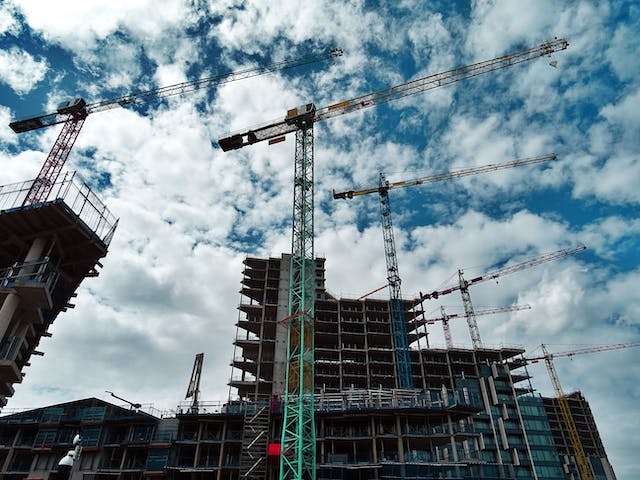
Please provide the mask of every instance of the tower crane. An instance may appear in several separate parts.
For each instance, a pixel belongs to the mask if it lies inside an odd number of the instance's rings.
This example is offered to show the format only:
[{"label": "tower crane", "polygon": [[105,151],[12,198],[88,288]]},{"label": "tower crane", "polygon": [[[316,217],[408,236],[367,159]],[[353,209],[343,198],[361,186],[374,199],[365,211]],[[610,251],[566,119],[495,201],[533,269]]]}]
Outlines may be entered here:
[{"label": "tower crane", "polygon": [[335,58],[343,54],[341,49],[331,49],[322,52],[290,60],[281,61],[265,66],[251,68],[163,87],[88,104],[83,98],[76,98],[60,104],[54,113],[42,114],[11,122],[9,126],[17,134],[59,124],[63,126],[45,162],[25,198],[23,206],[46,201],[64,165],[88,115],[94,113],[134,104],[160,99],[196,91],[214,85],[218,85],[311,63]]},{"label": "tower crane", "polygon": [[184,399],[193,398],[190,410],[191,413],[198,413],[199,407],[200,381],[203,362],[204,357],[204,353],[198,353],[195,357],[192,373],[185,397]]},{"label": "tower crane", "polygon": [[343,192],[333,192],[334,199],[350,199],[357,196],[379,192],[381,219],[390,298],[390,313],[394,345],[394,351],[398,382],[398,388],[412,388],[412,378],[406,331],[406,322],[401,291],[401,280],[399,274],[389,196],[389,190],[399,188],[436,182],[510,168],[535,164],[556,159],[555,153],[498,164],[491,164],[478,167],[473,167],[451,172],[423,177],[417,179],[392,182],[387,181],[382,173],[380,174],[379,185],[375,187],[358,190],[351,190]]},{"label": "tower crane", "polygon": [[425,294],[420,293],[420,299],[416,299],[416,304],[426,299],[436,299],[444,295],[460,290],[466,315],[473,346],[476,349],[482,348],[482,343],[471,300],[468,288],[475,284],[494,279],[529,268],[547,262],[585,250],[587,247],[582,244],[576,247],[563,249],[536,257],[527,260],[517,264],[505,267],[469,280],[465,280],[461,269],[458,270],[458,283],[444,289]]},{"label": "tower crane", "polygon": [[528,357],[516,360],[513,366],[515,368],[531,363],[536,363],[540,360],[544,360],[557,397],[561,412],[569,434],[571,444],[573,448],[580,473],[581,480],[593,480],[593,476],[590,468],[579,437],[576,426],[570,411],[569,404],[565,395],[553,362],[553,358],[564,357],[572,357],[578,355],[629,348],[640,347],[640,342],[633,342],[629,343],[623,343],[588,347],[576,350],[553,353],[548,351],[546,345],[542,344],[541,347],[543,355],[534,357]]},{"label": "tower crane", "polygon": [[314,176],[313,172],[314,156],[314,143],[313,126],[317,122],[396,100],[551,54],[569,48],[566,39],[556,39],[535,47],[489,60],[431,75],[395,86],[319,108],[311,102],[289,110],[284,117],[259,126],[232,133],[218,140],[219,147],[224,151],[237,149],[266,140],[271,144],[281,141],[286,134],[295,132],[293,217],[289,307],[288,315],[304,312],[288,322],[287,363],[285,402],[281,445],[284,453],[280,457],[280,479],[313,480],[316,476],[316,449],[313,394],[314,390],[314,349],[313,326],[315,293],[314,226]]},{"label": "tower crane", "polygon": [[[449,320],[455,318],[466,317],[466,313],[458,313],[446,314],[444,306],[440,306],[441,316],[439,317],[425,319],[425,318],[411,322],[414,329],[416,329],[423,325],[432,325],[439,321],[442,322],[443,331],[447,348],[452,350],[453,344],[449,323]],[[524,305],[514,305],[485,309],[475,312],[476,316],[488,315],[493,314],[532,309],[530,305],[526,304]]]}]

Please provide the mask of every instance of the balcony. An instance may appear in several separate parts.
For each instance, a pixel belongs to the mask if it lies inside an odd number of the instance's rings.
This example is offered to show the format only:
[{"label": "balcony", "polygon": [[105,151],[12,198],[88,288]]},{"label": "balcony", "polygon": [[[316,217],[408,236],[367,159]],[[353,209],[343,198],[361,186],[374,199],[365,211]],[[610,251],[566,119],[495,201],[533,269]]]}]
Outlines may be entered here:
[{"label": "balcony", "polygon": [[15,336],[10,336],[2,339],[0,346],[0,374],[4,381],[14,383],[22,381],[21,366],[17,364],[17,360],[21,357],[21,351],[26,343],[23,337]]},{"label": "balcony", "polygon": [[22,299],[37,308],[46,309],[51,309],[53,305],[52,300],[52,293],[59,277],[59,272],[46,256],[45,258],[27,262],[16,262],[11,267],[0,270],[0,302],[10,293],[15,293]]}]

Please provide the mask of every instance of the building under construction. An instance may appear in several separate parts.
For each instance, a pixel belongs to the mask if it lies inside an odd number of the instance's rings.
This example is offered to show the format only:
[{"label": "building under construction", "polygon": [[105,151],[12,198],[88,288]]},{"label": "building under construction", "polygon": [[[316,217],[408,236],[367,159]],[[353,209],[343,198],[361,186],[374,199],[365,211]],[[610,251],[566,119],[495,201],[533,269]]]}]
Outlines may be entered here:
[{"label": "building under construction", "polygon": [[[82,455],[71,476],[88,480],[136,480],[151,476],[178,480],[289,479],[385,479],[408,478],[495,479],[575,479],[587,470],[580,454],[580,470],[575,470],[571,450],[555,445],[561,438],[554,429],[566,428],[562,423],[550,424],[544,400],[534,394],[519,347],[484,348],[476,328],[470,328],[474,348],[432,349],[426,342],[426,322],[417,302],[402,301],[387,190],[409,182],[388,183],[381,174],[379,187],[335,194],[334,198],[348,198],[367,193],[380,193],[390,300],[334,298],[324,287],[324,259],[314,259],[313,192],[313,124],[541,58],[568,48],[568,41],[557,38],[536,47],[435,74],[320,108],[311,102],[292,109],[276,121],[217,139],[222,151],[234,150],[260,142],[277,143],[294,131],[296,137],[292,255],[266,259],[246,258],[230,382],[231,392],[227,403],[209,408],[197,400],[169,416],[143,414],[134,403],[129,411],[92,398],[11,415],[0,420],[0,475],[11,480],[33,477],[53,479],[57,458],[72,445],[74,431],[83,438]],[[10,126],[17,134],[63,123],[61,131],[36,181],[0,188],[0,404],[13,394],[13,384],[21,380],[40,339],[59,313],[74,305],[70,302],[84,277],[95,276],[118,223],[87,187],[70,176],[57,180],[87,115],[152,99],[160,99],[223,83],[340,56],[340,49],[321,54],[88,104],[82,97],[60,104],[54,112],[12,122]],[[555,153],[534,158],[417,179],[413,185],[555,159]],[[614,478],[603,451],[588,449],[594,479]],[[468,297],[467,283],[460,272],[460,292]],[[198,392],[193,377],[188,391]],[[575,446],[575,426],[569,429]]]},{"label": "building under construction", "polygon": [[[372,299],[336,299],[325,290],[324,259],[316,259],[315,404],[318,479],[394,479],[398,478],[503,479],[580,479],[552,399],[544,399],[534,393],[520,357],[524,350],[518,348],[413,348],[409,350],[414,389],[397,389],[388,301]],[[0,419],[0,457],[2,478],[16,480],[28,477],[55,478],[56,462],[71,446],[72,432],[79,432],[83,438],[82,457],[72,475],[75,480],[139,480],[150,477],[185,480],[277,479],[280,439],[282,425],[286,338],[277,319],[283,316],[288,298],[289,254],[275,259],[246,258],[243,276],[229,402],[217,405],[198,402],[183,405],[169,416],[119,408],[99,399],[86,399],[6,416]],[[595,480],[616,479],[598,439],[598,448],[585,447]],[[418,343],[425,333],[414,303],[405,302],[409,342]],[[576,420],[581,436],[599,437],[585,399],[578,395],[580,413]]]},{"label": "building under construction", "polygon": [[[592,468],[598,477],[609,478],[616,478],[609,462],[588,402],[581,392],[577,391],[565,396],[580,439],[580,442]],[[579,478],[576,468],[575,453],[568,434],[568,429],[557,398],[550,397],[543,399],[545,408],[553,435],[555,445],[562,459],[564,471],[573,474],[574,478]]]}]

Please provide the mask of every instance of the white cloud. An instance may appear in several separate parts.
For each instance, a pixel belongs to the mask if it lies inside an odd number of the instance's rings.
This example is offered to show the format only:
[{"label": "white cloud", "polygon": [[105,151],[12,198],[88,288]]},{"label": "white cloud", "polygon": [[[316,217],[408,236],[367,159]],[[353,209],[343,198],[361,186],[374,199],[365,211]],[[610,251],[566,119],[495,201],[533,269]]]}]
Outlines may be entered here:
[{"label": "white cloud", "polygon": [[562,7],[550,0],[520,2],[516,3],[503,0],[478,0],[471,3],[471,23],[468,27],[467,43],[469,50],[482,57],[503,54],[506,47],[522,43],[533,45],[551,39],[554,35],[561,36],[564,32],[549,32],[562,12]]},{"label": "white cloud", "polygon": [[[281,41],[282,37],[299,44],[309,40],[321,43],[329,41],[338,41],[338,46],[350,52],[361,50],[364,44],[369,41],[384,43],[387,38],[386,21],[373,10],[366,11],[359,1],[337,3],[328,1],[321,1],[301,4],[293,1],[279,3],[277,6],[254,0],[242,2],[242,9],[239,2],[210,2],[211,14],[224,15],[223,21],[210,32],[219,39],[222,45],[228,48],[241,48],[245,51],[256,53],[265,45],[271,46],[275,40]],[[262,26],[259,30],[254,27],[258,23]]]},{"label": "white cloud", "polygon": [[636,187],[640,179],[640,157],[638,153],[638,141],[636,133],[640,127],[640,90],[635,90],[614,105],[607,105],[599,112],[605,121],[595,124],[589,131],[589,144],[594,154],[576,155],[571,163],[575,184],[574,195],[580,198],[595,196],[604,201],[619,204],[640,202],[640,194]]},{"label": "white cloud", "polygon": [[615,32],[611,44],[606,53],[611,64],[618,77],[623,81],[627,81],[635,79],[640,68],[640,61],[637,54],[639,46],[637,36],[637,28],[633,28],[626,25],[620,25]]},{"label": "white cloud", "polygon": [[610,122],[624,131],[623,136],[624,140],[638,140],[634,133],[640,128],[640,89],[637,89],[624,97],[615,105],[607,105],[601,110],[600,114]]},{"label": "white cloud", "polygon": [[626,241],[633,240],[640,232],[640,220],[626,218],[619,216],[613,216],[600,219],[595,219],[593,223],[586,225],[578,235],[580,239],[600,256],[612,260],[619,254],[621,249],[624,251]]},{"label": "white cloud", "polygon": [[104,0],[80,3],[70,0],[62,0],[52,4],[44,4],[36,0],[22,0],[16,4],[31,29],[42,34],[49,41],[59,43],[69,49],[81,51],[92,48],[95,41],[104,39],[120,28],[128,30],[139,40],[156,37],[164,33],[165,29],[178,25],[185,21],[187,10],[182,0],[165,0],[158,2],[147,0]]},{"label": "white cloud", "polygon": [[44,77],[48,69],[47,61],[43,60],[36,60],[29,52],[13,47],[9,49],[0,51],[0,80],[11,87],[17,94],[25,94],[30,92]]},{"label": "white cloud", "polygon": [[12,155],[8,153],[0,151],[0,165],[7,166],[1,169],[2,176],[0,179],[0,184],[4,185],[26,181],[35,178],[43,163],[46,157],[45,153],[39,151],[29,150],[24,150],[16,155]]},{"label": "white cloud", "polygon": [[14,132],[9,128],[8,129],[8,124],[12,121],[13,115],[10,108],[6,107],[0,105],[0,143],[11,144],[17,144],[18,138]]},{"label": "white cloud", "polygon": [[0,35],[10,34],[15,36],[19,34],[21,30],[20,24],[15,17],[15,7],[11,1],[8,1],[0,5]]}]

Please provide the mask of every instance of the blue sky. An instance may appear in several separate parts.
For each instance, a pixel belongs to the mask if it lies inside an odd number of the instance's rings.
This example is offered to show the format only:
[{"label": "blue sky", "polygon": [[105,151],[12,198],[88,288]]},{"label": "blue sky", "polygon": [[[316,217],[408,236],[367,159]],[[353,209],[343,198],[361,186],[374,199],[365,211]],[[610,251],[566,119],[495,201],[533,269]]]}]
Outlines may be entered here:
[{"label": "blue sky", "polygon": [[[18,136],[8,128],[10,120],[53,109],[59,102],[80,96],[90,102],[280,60],[335,46],[345,51],[337,61],[249,79],[163,102],[93,114],[88,118],[66,168],[79,171],[121,220],[101,275],[82,284],[75,309],[61,315],[52,328],[53,337],[42,341],[43,358],[34,358],[9,407],[33,407],[88,396],[106,397],[105,389],[137,402],[152,402],[159,408],[173,408],[185,391],[195,352],[205,352],[202,399],[221,399],[226,397],[244,256],[277,256],[289,250],[294,138],[273,146],[262,144],[223,154],[215,141],[228,132],[281,117],[289,108],[311,101],[323,106],[425,75],[501,55],[557,37],[567,38],[571,46],[564,52],[380,107],[317,123],[315,136],[316,182],[316,254],[326,257],[328,290],[356,297],[385,283],[386,273],[376,196],[365,196],[345,203],[332,200],[330,191],[374,186],[381,171],[392,181],[556,152],[557,162],[390,192],[400,271],[406,298],[448,284],[459,267],[469,276],[565,247],[586,243],[588,251],[477,286],[471,292],[475,307],[529,303],[532,310],[477,318],[485,345],[520,344],[532,351],[542,342],[559,351],[585,345],[637,341],[640,337],[639,262],[640,104],[639,7],[632,1],[419,2],[278,2],[277,8],[258,1],[135,1],[49,2],[7,0],[0,5],[0,185],[34,178],[59,132],[57,127]],[[640,409],[640,349],[583,356],[555,362],[566,390],[581,389],[590,402],[614,468],[620,480],[640,478],[636,457]],[[535,387],[544,394],[553,393],[543,365],[531,368]],[[465,322],[451,322],[454,344],[471,344]],[[459,295],[426,305],[436,316],[441,303],[453,312],[461,309]],[[429,333],[432,346],[445,344],[438,326]]]}]

